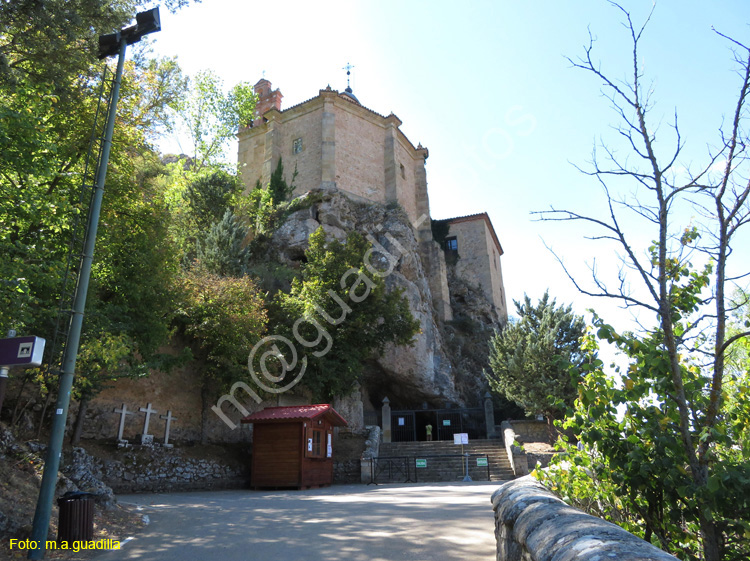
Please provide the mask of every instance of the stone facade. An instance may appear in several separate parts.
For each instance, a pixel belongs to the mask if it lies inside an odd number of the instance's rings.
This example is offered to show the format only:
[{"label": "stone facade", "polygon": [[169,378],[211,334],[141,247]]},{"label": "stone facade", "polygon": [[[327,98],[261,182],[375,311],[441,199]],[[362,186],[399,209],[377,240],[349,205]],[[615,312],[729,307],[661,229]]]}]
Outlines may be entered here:
[{"label": "stone facade", "polygon": [[[326,87],[315,97],[285,110],[281,109],[281,92],[271,89],[271,83],[263,78],[254,86],[258,101],[255,119],[238,132],[238,161],[246,188],[253,189],[258,183],[265,187],[280,158],[289,172],[296,169],[295,196],[319,189],[343,192],[355,200],[398,205],[404,209],[414,229],[420,245],[420,257],[428,276],[434,310],[442,321],[453,319],[444,253],[432,238],[425,162],[429,153],[425,147],[413,145],[400,129],[402,122],[394,113],[384,116],[361,105],[350,89],[341,93]],[[502,323],[508,318],[499,257],[503,252],[488,216],[484,213],[450,220],[451,236],[459,237],[461,261],[457,266],[459,275],[482,288],[486,297],[495,307],[497,320]]]},{"label": "stone facade", "polygon": [[445,220],[449,227],[449,231],[446,243],[450,244],[453,239],[453,245],[446,245],[446,257],[454,263],[457,275],[469,283],[480,286],[488,300],[494,304],[498,319],[503,323],[507,318],[507,310],[500,258],[503,251],[487,213],[478,214]]},{"label": "stone facade", "polygon": [[421,238],[428,241],[430,232],[429,211],[425,167],[428,150],[420,146],[414,147],[399,128],[402,123],[394,114],[383,116],[362,106],[352,95],[335,91],[329,88],[320,91],[318,96],[284,111],[280,110],[281,95],[277,90],[271,91],[268,80],[261,80],[254,88],[259,97],[258,112],[262,114],[249,126],[242,128],[238,135],[238,160],[246,186],[251,189],[259,182],[265,186],[280,157],[288,170],[297,170],[295,196],[315,189],[340,190],[359,199],[381,203],[396,203],[403,207]]}]

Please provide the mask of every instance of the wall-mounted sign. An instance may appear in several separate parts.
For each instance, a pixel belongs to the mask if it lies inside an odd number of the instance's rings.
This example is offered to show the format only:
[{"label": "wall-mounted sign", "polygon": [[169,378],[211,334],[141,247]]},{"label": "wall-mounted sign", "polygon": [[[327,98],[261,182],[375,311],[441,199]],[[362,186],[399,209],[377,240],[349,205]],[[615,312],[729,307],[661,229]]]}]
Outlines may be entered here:
[{"label": "wall-mounted sign", "polygon": [[442,422],[443,426],[451,426],[451,420],[449,419],[444,419]]},{"label": "wall-mounted sign", "polygon": [[415,464],[416,468],[426,468],[427,466],[427,460],[425,459],[415,459]]},{"label": "wall-mounted sign", "polygon": [[307,449],[308,452],[312,452],[313,448],[313,440],[312,438],[308,438]]},{"label": "wall-mounted sign", "polygon": [[327,435],[327,458],[331,458],[332,456],[332,442],[331,440],[332,436],[329,432]]}]

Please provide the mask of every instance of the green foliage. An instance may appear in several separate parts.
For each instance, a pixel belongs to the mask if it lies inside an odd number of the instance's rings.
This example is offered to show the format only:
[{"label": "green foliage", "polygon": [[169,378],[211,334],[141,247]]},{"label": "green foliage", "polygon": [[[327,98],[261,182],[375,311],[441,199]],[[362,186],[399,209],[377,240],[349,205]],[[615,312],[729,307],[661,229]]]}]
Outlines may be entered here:
[{"label": "green foliage", "polygon": [[[540,479],[574,504],[621,525],[681,559],[701,559],[700,514],[709,511],[722,536],[722,560],[746,560],[750,546],[750,464],[741,444],[747,436],[748,412],[748,374],[727,384],[725,416],[710,429],[714,441],[709,460],[709,478],[705,487],[696,483],[690,472],[690,463],[680,432],[680,414],[670,369],[670,362],[659,331],[643,336],[619,333],[595,317],[598,337],[616,345],[629,359],[628,370],[620,373],[621,382],[617,383],[604,372],[602,362],[597,360],[583,366],[578,398],[564,426],[577,437],[579,448],[563,440],[561,447],[564,453],[555,460],[549,472],[537,474]],[[684,383],[696,421],[692,429],[695,440],[706,438],[701,418],[708,405],[707,381],[698,363],[686,357],[680,362]],[[596,341],[590,336],[586,344],[588,349],[596,348]]]},{"label": "green foliage", "polygon": [[362,372],[362,364],[388,343],[399,345],[409,344],[419,328],[419,323],[412,316],[406,300],[399,290],[386,292],[384,279],[368,270],[371,244],[357,233],[351,233],[343,244],[336,240],[326,243],[324,230],[320,227],[310,238],[310,243],[300,277],[294,280],[289,294],[277,293],[274,314],[276,332],[294,341],[294,324],[302,340],[307,342],[307,371],[301,383],[311,390],[316,399],[330,399],[334,396],[348,394]]},{"label": "green foliage", "polygon": [[195,356],[204,362],[203,374],[205,383],[215,382],[219,388],[225,388],[237,381],[249,379],[247,364],[248,353],[263,334],[268,320],[262,295],[250,277],[222,277],[199,268],[195,268],[184,272],[181,280],[183,296],[178,312],[178,319],[190,341]]},{"label": "green foliage", "polygon": [[[129,23],[136,10],[146,3],[137,2],[84,0],[37,2],[20,1],[0,4],[0,160],[0,329],[15,328],[21,334],[34,334],[48,339],[48,361],[53,369],[60,356],[49,356],[57,319],[61,284],[66,271],[71,233],[76,220],[86,221],[88,196],[81,196],[86,158],[97,108],[104,64],[95,58],[98,33],[109,33]],[[127,372],[142,371],[152,364],[167,365],[157,350],[170,333],[174,255],[164,233],[168,218],[156,177],[161,173],[148,142],[169,125],[169,109],[185,86],[175,60],[151,58],[131,47],[132,59],[127,61],[122,86],[80,350],[75,395],[93,395],[106,377],[122,374],[121,358],[129,351]],[[28,371],[28,379],[34,379],[42,396],[56,384],[56,378],[45,368],[38,374]],[[173,7],[184,2],[169,2]]]},{"label": "green foliage", "polygon": [[219,165],[224,161],[224,151],[228,142],[233,139],[239,127],[252,119],[256,101],[256,97],[250,84],[243,82],[236,85],[228,92],[224,92],[222,80],[211,71],[201,71],[191,81],[189,95],[185,97],[177,112],[184,129],[191,139],[194,171],[200,171],[207,167]]},{"label": "green foliage", "polygon": [[431,219],[431,227],[433,240],[437,242],[442,248],[449,233],[450,227],[449,223],[445,220],[437,220]]},{"label": "green foliage", "polygon": [[295,188],[294,182],[298,174],[296,167],[292,177],[291,183],[287,183],[284,177],[284,169],[281,156],[276,167],[270,178],[268,189],[270,195],[275,204],[277,205],[289,199]]},{"label": "green foliage", "polygon": [[490,341],[490,371],[485,374],[493,391],[523,407],[527,414],[543,414],[551,418],[559,418],[561,414],[560,408],[571,404],[576,396],[575,383],[571,383],[569,365],[580,367],[588,358],[581,348],[581,342],[585,329],[584,319],[573,314],[571,306],[557,308],[555,299],[551,300],[546,292],[535,307],[526,295],[523,304],[515,302],[520,319],[508,325]]},{"label": "green foliage", "polygon": [[188,183],[184,196],[189,205],[199,231],[206,231],[225,218],[225,212],[233,210],[235,199],[241,190],[241,184],[237,175],[232,175],[221,169],[209,169],[199,174]]},{"label": "green foliage", "polygon": [[282,158],[279,158],[275,169],[271,176],[268,187],[263,188],[259,181],[245,200],[240,203],[238,211],[247,216],[252,230],[255,237],[260,237],[271,234],[283,221],[293,207],[286,202],[295,189],[294,181],[297,176],[296,168],[289,183],[284,179],[284,171]]},{"label": "green foliage", "polygon": [[222,220],[212,226],[202,241],[198,240],[197,251],[197,260],[201,266],[211,273],[223,276],[239,276],[247,272],[249,252],[244,243],[247,232],[247,228],[237,220],[231,210],[227,210]]}]

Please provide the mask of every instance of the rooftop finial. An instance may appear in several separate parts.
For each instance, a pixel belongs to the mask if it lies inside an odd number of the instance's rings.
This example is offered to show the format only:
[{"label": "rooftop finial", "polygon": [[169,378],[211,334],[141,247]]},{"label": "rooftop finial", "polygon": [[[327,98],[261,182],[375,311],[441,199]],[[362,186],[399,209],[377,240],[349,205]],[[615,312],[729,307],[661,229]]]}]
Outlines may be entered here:
[{"label": "rooftop finial", "polygon": [[344,68],[347,72],[347,87],[346,91],[351,93],[350,81],[351,69],[355,68],[348,61],[347,64]]}]

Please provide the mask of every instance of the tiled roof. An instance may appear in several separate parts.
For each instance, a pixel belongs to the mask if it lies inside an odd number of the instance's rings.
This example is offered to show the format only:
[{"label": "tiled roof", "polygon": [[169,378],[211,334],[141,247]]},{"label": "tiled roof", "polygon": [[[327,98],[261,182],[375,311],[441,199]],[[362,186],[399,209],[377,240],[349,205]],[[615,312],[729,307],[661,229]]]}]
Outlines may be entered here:
[{"label": "tiled roof", "polygon": [[326,416],[333,425],[338,426],[344,426],[348,423],[334,410],[330,404],[317,404],[315,405],[285,406],[273,407],[268,407],[245,417],[240,421],[244,423],[267,422],[280,422],[299,421],[316,419],[321,416]]}]

